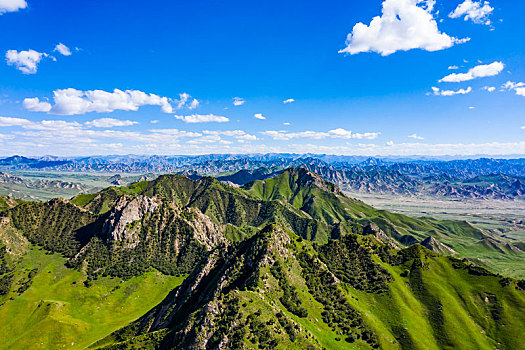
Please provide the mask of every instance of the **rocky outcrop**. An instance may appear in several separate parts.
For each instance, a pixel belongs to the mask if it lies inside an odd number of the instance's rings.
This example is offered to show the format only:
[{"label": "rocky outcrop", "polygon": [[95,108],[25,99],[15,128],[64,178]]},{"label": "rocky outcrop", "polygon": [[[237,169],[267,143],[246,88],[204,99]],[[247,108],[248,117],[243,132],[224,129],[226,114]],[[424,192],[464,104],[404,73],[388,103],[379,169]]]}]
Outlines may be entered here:
[{"label": "rocky outcrop", "polygon": [[420,244],[433,252],[440,254],[447,255],[453,255],[457,253],[451,248],[442,243],[433,237],[431,235],[424,240],[420,243]]},{"label": "rocky outcrop", "polygon": [[114,208],[110,211],[106,220],[102,228],[102,234],[112,241],[124,241],[126,247],[133,248],[137,246],[139,242],[139,238],[137,232],[130,227],[128,225],[143,218],[147,213],[152,213],[158,209],[159,205],[158,201],[154,198],[150,198],[145,196],[138,196],[130,200],[125,196],[120,198]]},{"label": "rocky outcrop", "polygon": [[221,244],[226,244],[228,242],[224,236],[223,231],[220,227],[213,222],[209,217],[205,215],[197,208],[189,208],[189,210],[192,215],[192,219],[188,221],[190,225],[194,230],[194,235],[195,239],[205,246],[209,250],[213,249]]}]

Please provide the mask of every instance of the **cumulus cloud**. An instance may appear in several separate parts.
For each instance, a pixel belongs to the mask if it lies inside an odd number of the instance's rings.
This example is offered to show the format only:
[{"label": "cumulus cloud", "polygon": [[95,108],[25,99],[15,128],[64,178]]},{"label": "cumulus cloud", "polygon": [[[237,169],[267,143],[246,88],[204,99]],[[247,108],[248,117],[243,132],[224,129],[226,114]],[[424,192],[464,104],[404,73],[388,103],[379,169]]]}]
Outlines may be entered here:
[{"label": "cumulus cloud", "polygon": [[418,134],[414,134],[416,133],[410,135],[407,137],[419,140],[423,140],[425,138],[417,135]]},{"label": "cumulus cloud", "polygon": [[463,3],[459,4],[457,8],[452,12],[449,15],[450,18],[459,18],[464,16],[464,20],[466,21],[470,19],[475,23],[488,25],[492,24],[489,18],[495,8],[491,7],[489,1],[479,1],[465,0]]},{"label": "cumulus cloud", "polygon": [[245,100],[239,97],[234,97],[233,101],[233,105],[236,106],[240,106],[244,104],[245,104]]},{"label": "cumulus cloud", "polygon": [[433,92],[432,93],[433,95],[440,96],[447,96],[462,95],[469,94],[472,90],[471,86],[466,89],[450,90],[440,90],[440,89],[436,87],[432,87]]},{"label": "cumulus cloud", "polygon": [[221,123],[228,122],[229,118],[212,114],[203,115],[199,114],[192,114],[194,115],[189,115],[183,116],[175,115],[175,118],[183,121],[186,123],[197,123],[214,122]]},{"label": "cumulus cloud", "polygon": [[364,52],[376,52],[384,56],[400,51],[407,51],[413,49],[422,49],[428,51],[436,51],[445,49],[457,44],[466,42],[470,38],[459,39],[440,32],[432,13],[435,0],[385,0],[382,5],[382,15],[374,17],[368,26],[362,23],[357,23],[353,28],[352,32],[348,34],[345,48],[338,52],[343,53],[356,54]]},{"label": "cumulus cloud", "polygon": [[286,104],[287,104],[295,102],[296,101],[292,98],[291,98],[284,100],[283,103]]},{"label": "cumulus cloud", "polygon": [[25,109],[29,111],[36,112],[48,112],[50,111],[52,107],[50,103],[44,101],[40,101],[39,98],[35,97],[36,98],[26,98],[24,99],[22,104]]},{"label": "cumulus cloud", "polygon": [[14,12],[27,7],[27,2],[24,0],[0,0],[0,15],[1,15],[7,12]]},{"label": "cumulus cloud", "polygon": [[86,125],[99,128],[107,128],[116,127],[129,126],[133,125],[138,124],[138,122],[129,120],[120,120],[112,118],[99,118],[101,119],[96,119],[85,123]]},{"label": "cumulus cloud", "polygon": [[525,83],[521,82],[516,83],[516,82],[507,81],[502,87],[502,89],[515,91],[516,94],[520,96],[525,96]]},{"label": "cumulus cloud", "polygon": [[491,86],[484,86],[482,89],[482,90],[490,92],[494,92],[496,89],[495,87]]},{"label": "cumulus cloud", "polygon": [[6,53],[6,61],[8,65],[12,65],[25,74],[36,74],[38,64],[42,59],[48,55],[31,49],[26,51],[8,50]]},{"label": "cumulus cloud", "polygon": [[61,43],[60,43],[58,44],[57,44],[54,50],[65,56],[69,56],[72,54],[69,48],[65,45]]},{"label": "cumulus cloud", "polygon": [[262,132],[262,134],[270,137],[276,140],[281,140],[285,141],[293,139],[321,139],[330,138],[353,139],[373,139],[377,138],[381,134],[378,132],[356,133],[352,133],[351,131],[340,128],[334,129],[327,132],[308,131],[298,132],[289,132],[281,130],[270,130]]},{"label": "cumulus cloud", "polygon": [[[48,112],[52,114],[63,115],[77,115],[91,112],[104,113],[112,112],[116,110],[133,111],[137,111],[141,106],[152,105],[161,107],[162,112],[167,113],[173,113],[173,108],[169,102],[167,97],[162,97],[154,94],[150,94],[137,90],[128,90],[124,91],[116,89],[112,92],[100,90],[93,90],[83,91],[70,88],[54,90],[54,103]],[[34,98],[29,100],[28,104],[33,103],[43,103]],[[43,109],[44,105],[40,105]]]},{"label": "cumulus cloud", "polygon": [[262,120],[264,120],[267,118],[260,113],[256,113],[255,115],[254,113],[254,118]]},{"label": "cumulus cloud", "polygon": [[495,76],[501,73],[505,67],[504,63],[497,61],[487,65],[479,65],[472,68],[466,73],[454,73],[446,76],[438,82],[461,82],[473,80],[473,79],[486,77]]},{"label": "cumulus cloud", "polygon": [[456,70],[460,68],[456,65],[451,65],[453,66],[449,66],[448,69],[449,70]]}]

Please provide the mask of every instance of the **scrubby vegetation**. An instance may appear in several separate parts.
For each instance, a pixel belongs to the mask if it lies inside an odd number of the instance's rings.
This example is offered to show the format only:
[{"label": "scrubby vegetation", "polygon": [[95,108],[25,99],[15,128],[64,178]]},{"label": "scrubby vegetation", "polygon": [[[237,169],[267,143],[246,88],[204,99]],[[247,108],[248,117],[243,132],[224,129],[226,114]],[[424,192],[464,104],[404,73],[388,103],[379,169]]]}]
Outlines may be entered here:
[{"label": "scrubby vegetation", "polygon": [[388,283],[391,279],[390,274],[382,267],[373,261],[371,249],[366,247],[365,243],[359,243],[357,235],[349,234],[338,240],[334,240],[325,245],[319,247],[320,258],[335,275],[342,281],[349,284],[356,289],[372,292],[383,292],[388,290]]},{"label": "scrubby vegetation", "polygon": [[280,263],[276,261],[270,270],[273,276],[278,280],[280,288],[283,290],[283,294],[280,298],[281,302],[286,309],[292,313],[300,317],[306,317],[308,314],[307,310],[302,305],[302,301],[298,298],[298,294],[295,286],[291,285],[286,278],[282,267]]},{"label": "scrubby vegetation", "polygon": [[343,336],[347,342],[352,343],[359,339],[363,340],[375,348],[379,347],[377,337],[374,333],[363,321],[361,316],[347,301],[343,293],[339,288],[331,272],[327,270],[319,263],[315,257],[306,252],[302,252],[298,256],[299,261],[303,270],[303,274],[309,290],[316,300],[323,305],[324,309],[322,313],[323,321],[331,327],[336,334]]}]

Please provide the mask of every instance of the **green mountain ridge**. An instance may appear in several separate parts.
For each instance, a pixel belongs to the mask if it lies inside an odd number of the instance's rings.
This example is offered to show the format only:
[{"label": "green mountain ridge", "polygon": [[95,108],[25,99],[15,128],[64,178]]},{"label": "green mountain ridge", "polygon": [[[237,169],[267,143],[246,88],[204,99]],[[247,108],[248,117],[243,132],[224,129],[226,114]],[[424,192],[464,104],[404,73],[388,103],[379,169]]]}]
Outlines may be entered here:
[{"label": "green mountain ridge", "polygon": [[[192,180],[180,175],[164,175],[153,181],[136,183],[126,187],[112,187],[95,194],[82,194],[70,200],[12,203],[1,212],[0,317],[0,332],[16,339],[16,332],[33,332],[43,348],[57,348],[63,345],[109,349],[214,349],[237,348],[350,349],[381,348],[390,349],[497,348],[516,349],[520,347],[520,331],[525,325],[525,282],[491,272],[479,265],[502,267],[500,259],[510,263],[524,258],[520,249],[496,249],[491,245],[477,243],[497,240],[466,222],[441,221],[429,218],[412,218],[375,209],[357,200],[346,197],[335,185],[304,169],[288,169],[276,177],[250,183],[240,188],[230,187],[212,178]],[[103,325],[113,320],[111,310],[119,305],[117,300],[128,303],[134,312],[118,311],[110,328]],[[96,309],[106,316],[104,323],[92,315]],[[476,247],[476,255],[466,260],[472,247]],[[16,348],[17,341],[11,340],[6,347]],[[76,295],[76,299],[65,299],[63,295]],[[129,286],[123,295],[119,286]],[[508,242],[497,239],[502,248]],[[114,302],[101,302],[114,296]],[[41,313],[42,304],[50,310]]]}]

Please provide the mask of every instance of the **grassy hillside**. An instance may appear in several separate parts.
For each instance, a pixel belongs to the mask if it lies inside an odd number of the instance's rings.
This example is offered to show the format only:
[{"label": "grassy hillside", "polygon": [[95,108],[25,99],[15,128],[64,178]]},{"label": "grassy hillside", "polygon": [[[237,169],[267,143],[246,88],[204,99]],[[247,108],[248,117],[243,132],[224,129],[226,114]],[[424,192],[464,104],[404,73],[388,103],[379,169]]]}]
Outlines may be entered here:
[{"label": "grassy hillside", "polygon": [[6,295],[0,296],[0,333],[3,339],[0,343],[0,349],[55,349],[64,347],[83,349],[92,343],[139,317],[163,299],[169,291],[182,282],[182,277],[167,276],[155,271],[152,271],[126,281],[115,278],[100,278],[88,288],[84,284],[86,277],[85,273],[65,267],[65,259],[56,254],[49,254],[38,248],[31,247],[21,259],[12,272],[13,280],[10,290]]},{"label": "grassy hillside", "polygon": [[[353,349],[376,348],[391,349],[496,348],[515,349],[521,346],[520,330],[525,324],[525,315],[520,311],[525,305],[525,293],[514,280],[498,277],[483,269],[458,260],[439,256],[420,246],[414,246],[402,251],[383,250],[381,245],[371,237],[347,236],[344,242],[334,241],[322,246],[303,240],[277,226],[265,230],[231,253],[228,264],[213,262],[199,273],[189,277],[176,292],[136,322],[94,345],[93,348],[114,349],[181,347],[213,348],[218,344],[234,349],[305,349]],[[252,261],[256,264],[247,265],[242,261]]]}]

